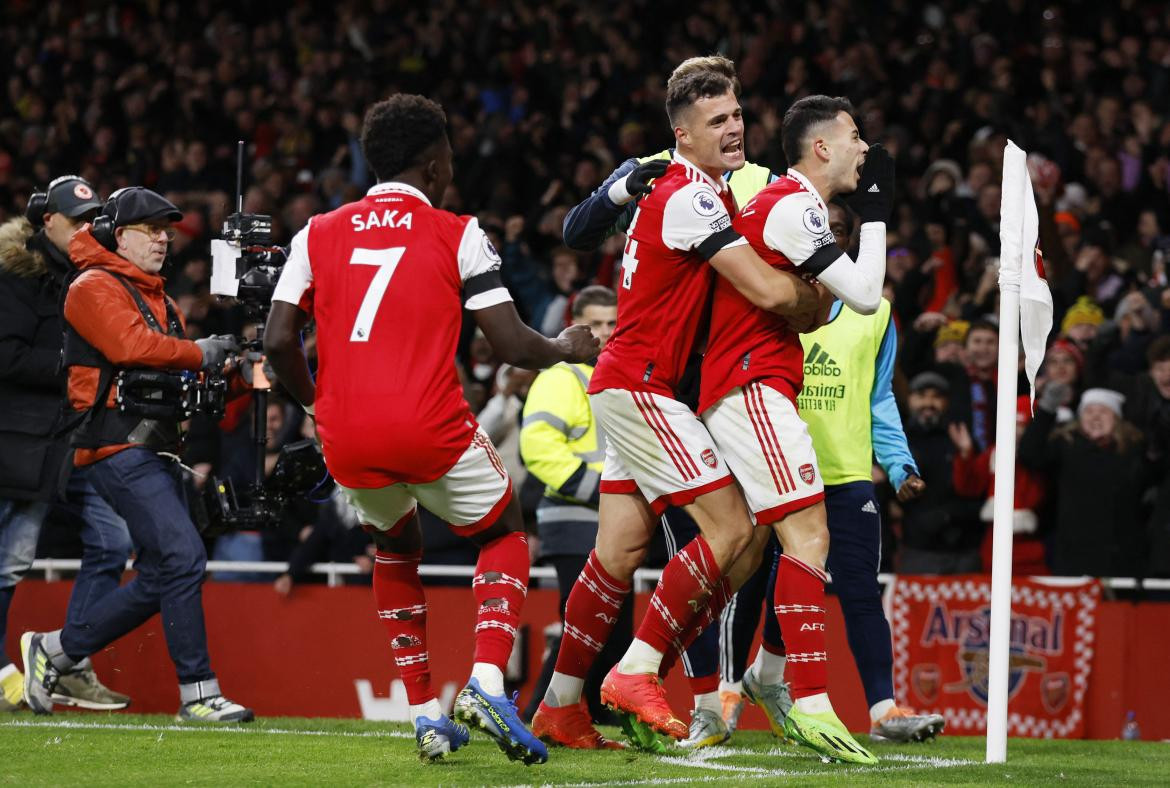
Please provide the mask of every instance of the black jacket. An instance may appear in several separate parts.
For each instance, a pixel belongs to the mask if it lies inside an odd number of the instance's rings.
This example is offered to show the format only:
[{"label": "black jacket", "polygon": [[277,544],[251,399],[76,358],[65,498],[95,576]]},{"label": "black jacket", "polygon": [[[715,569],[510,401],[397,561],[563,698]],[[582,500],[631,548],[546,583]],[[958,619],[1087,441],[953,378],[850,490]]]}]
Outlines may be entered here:
[{"label": "black jacket", "polygon": [[1025,431],[1018,449],[1019,462],[1027,467],[1052,472],[1056,497],[1056,521],[1051,535],[1050,568],[1055,575],[1131,576],[1144,574],[1146,562],[1145,514],[1142,499],[1155,468],[1148,459],[1144,437],[1131,424],[1123,423],[1126,438],[1123,448],[1116,445],[1102,447],[1089,440],[1072,424],[1055,427],[1055,415],[1037,407],[1034,418]]},{"label": "black jacket", "polygon": [[0,497],[21,500],[48,500],[53,497],[66,452],[68,438],[55,436],[62,425],[65,383],[62,365],[63,326],[58,307],[63,282],[72,269],[69,259],[22,217],[0,225],[0,448]]},{"label": "black jacket", "polygon": [[955,553],[977,550],[981,543],[985,526],[979,516],[981,502],[960,497],[954,492],[952,472],[955,449],[948,435],[945,422],[928,429],[915,424],[911,418],[906,424],[905,429],[909,448],[927,486],[924,494],[919,498],[903,503],[902,544],[915,549]]}]

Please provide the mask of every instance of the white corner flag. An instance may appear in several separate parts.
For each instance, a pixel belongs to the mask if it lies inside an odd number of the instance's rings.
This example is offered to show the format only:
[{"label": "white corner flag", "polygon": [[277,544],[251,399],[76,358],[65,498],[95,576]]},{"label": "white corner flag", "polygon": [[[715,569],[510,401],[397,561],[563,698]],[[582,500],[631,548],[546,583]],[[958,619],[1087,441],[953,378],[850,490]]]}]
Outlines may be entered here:
[{"label": "white corner flag", "polygon": [[1038,215],[1024,152],[1009,140],[1004,151],[1000,227],[1000,334],[997,393],[991,613],[988,676],[988,703],[986,723],[986,761],[993,764],[1006,761],[1008,703],[1009,653],[1011,610],[1012,535],[1016,446],[1015,435],[1018,361],[1021,334],[1025,356],[1025,368],[1031,389],[1045,353],[1047,338],[1052,326],[1053,303],[1044,275],[1042,257],[1038,245]]}]

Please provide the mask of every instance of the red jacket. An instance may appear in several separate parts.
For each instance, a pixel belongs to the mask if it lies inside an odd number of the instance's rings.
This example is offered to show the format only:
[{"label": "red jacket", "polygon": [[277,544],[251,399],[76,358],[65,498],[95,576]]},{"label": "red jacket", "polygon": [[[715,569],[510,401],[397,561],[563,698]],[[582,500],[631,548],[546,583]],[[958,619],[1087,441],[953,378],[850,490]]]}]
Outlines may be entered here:
[{"label": "red jacket", "polygon": [[[969,498],[993,498],[995,490],[994,467],[994,445],[979,454],[972,453],[966,458],[956,451],[953,463],[953,485],[956,495]],[[1038,534],[1016,534],[1013,538],[1013,573],[1021,575],[1042,575],[1049,574],[1045,562],[1044,538]],[[1014,509],[1036,510],[1042,505],[1047,494],[1047,485],[1045,475],[1017,464],[1015,474],[1014,497]],[[993,529],[989,527],[985,532],[981,550],[985,571],[991,571],[991,562]]]},{"label": "red jacket", "polygon": [[[106,269],[120,274],[136,287],[160,324],[167,325],[166,302],[163,277],[148,273],[97,243],[87,224],[72,237],[69,249],[70,258],[82,272],[69,287],[64,307],[64,318],[77,333],[116,366],[198,371],[202,364],[202,352],[194,341],[168,336],[149,328],[132,297],[115,278],[92,269]],[[68,397],[73,408],[79,412],[90,409],[96,397],[100,371],[95,367],[71,366],[68,371]],[[125,444],[97,449],[78,449],[75,453],[75,466],[90,464],[131,446]],[[106,406],[113,407],[113,390]]]}]

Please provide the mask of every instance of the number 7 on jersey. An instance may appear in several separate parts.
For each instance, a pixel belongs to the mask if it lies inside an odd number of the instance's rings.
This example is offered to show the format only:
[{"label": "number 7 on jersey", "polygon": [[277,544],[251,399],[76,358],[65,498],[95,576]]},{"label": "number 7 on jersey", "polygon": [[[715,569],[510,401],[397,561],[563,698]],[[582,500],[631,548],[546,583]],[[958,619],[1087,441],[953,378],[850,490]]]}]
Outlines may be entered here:
[{"label": "number 7 on jersey", "polygon": [[405,246],[386,249],[374,249],[354,248],[349,264],[378,266],[378,270],[372,279],[358,311],[350,338],[354,342],[368,342],[372,324],[390,281],[405,251]]}]

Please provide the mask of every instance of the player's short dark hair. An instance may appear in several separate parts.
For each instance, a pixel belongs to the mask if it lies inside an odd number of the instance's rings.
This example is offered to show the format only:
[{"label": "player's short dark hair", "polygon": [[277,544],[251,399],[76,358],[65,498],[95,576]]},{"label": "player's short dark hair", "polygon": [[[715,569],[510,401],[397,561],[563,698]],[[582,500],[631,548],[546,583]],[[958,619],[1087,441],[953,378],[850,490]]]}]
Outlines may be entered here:
[{"label": "player's short dark hair", "polygon": [[700,99],[720,96],[730,91],[738,97],[740,93],[740,83],[735,70],[734,62],[721,55],[706,56],[689,58],[675,68],[667,82],[666,101],[666,110],[670,124],[675,127],[680,113]]},{"label": "player's short dark hair", "polygon": [[440,105],[424,96],[409,94],[396,94],[369,107],[365,115],[361,137],[362,150],[369,165],[379,181],[389,180],[418,163],[420,155],[446,135],[446,116]]},{"label": "player's short dark hair", "polygon": [[805,96],[793,103],[784,115],[781,135],[782,149],[789,164],[794,165],[802,159],[811,132],[816,126],[835,120],[840,111],[853,115],[854,107],[846,97],[832,97],[824,95]]},{"label": "player's short dark hair", "polygon": [[1152,341],[1147,351],[1147,359],[1149,364],[1170,360],[1170,336],[1164,335]]},{"label": "player's short dark hair", "polygon": [[592,285],[582,289],[576,296],[573,302],[571,311],[574,318],[580,318],[588,306],[595,306],[612,307],[617,305],[617,297],[614,291],[607,287],[600,285]]}]

